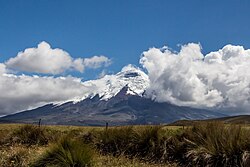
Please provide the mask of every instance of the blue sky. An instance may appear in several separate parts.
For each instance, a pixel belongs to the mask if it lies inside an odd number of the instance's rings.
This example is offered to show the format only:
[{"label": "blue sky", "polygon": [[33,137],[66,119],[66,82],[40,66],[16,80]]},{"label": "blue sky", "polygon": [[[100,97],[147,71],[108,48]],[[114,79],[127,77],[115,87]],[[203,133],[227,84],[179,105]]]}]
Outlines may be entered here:
[{"label": "blue sky", "polygon": [[[66,51],[73,57],[90,57],[96,55],[104,55],[112,59],[113,64],[106,69],[109,71],[116,72],[129,63],[138,65],[141,53],[151,47],[161,47],[166,45],[176,50],[179,50],[178,44],[185,44],[190,42],[201,43],[204,53],[219,49],[228,44],[241,45],[246,48],[250,48],[250,24],[249,20],[250,16],[250,1],[244,0],[239,1],[233,0],[223,0],[219,1],[213,0],[208,1],[196,0],[185,1],[175,0],[128,0],[124,1],[118,0],[101,1],[89,0],[73,0],[0,0],[0,62],[5,62],[11,57],[15,57],[19,51],[23,51],[25,48],[36,47],[39,42],[44,41],[48,42],[53,48],[60,48]],[[95,78],[102,69],[97,70],[87,70],[82,74],[77,71],[70,74],[87,79]]]},{"label": "blue sky", "polygon": [[[95,79],[101,74],[118,73],[125,65],[127,70],[134,67],[126,65],[131,64],[142,67],[148,80],[144,83],[150,85],[145,89],[148,98],[152,98],[160,102],[168,102],[179,105],[203,108],[229,109],[233,108],[238,112],[249,113],[250,103],[250,74],[245,71],[250,71],[250,0],[244,0],[122,0],[110,0],[104,1],[96,0],[0,0],[0,115],[33,108],[44,104],[62,102],[85,97],[86,92],[92,93],[103,88],[103,84],[93,81],[91,86],[84,80]],[[160,48],[167,46],[165,52]]]}]

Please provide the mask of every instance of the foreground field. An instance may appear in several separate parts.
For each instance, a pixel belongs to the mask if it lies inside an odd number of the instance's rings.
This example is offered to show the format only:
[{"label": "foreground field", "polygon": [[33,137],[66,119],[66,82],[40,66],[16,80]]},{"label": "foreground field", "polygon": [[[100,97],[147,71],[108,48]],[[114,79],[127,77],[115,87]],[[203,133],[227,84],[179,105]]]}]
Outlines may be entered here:
[{"label": "foreground field", "polygon": [[79,167],[83,166],[104,167],[108,166],[121,167],[146,167],[165,166],[169,167],[176,166],[238,166],[250,166],[250,129],[236,125],[225,125],[219,122],[211,122],[209,123],[198,123],[193,126],[188,127],[178,126],[135,126],[113,127],[106,128],[100,127],[53,126],[22,125],[18,124],[0,124],[0,166],[6,167],[39,166],[52,166]]}]

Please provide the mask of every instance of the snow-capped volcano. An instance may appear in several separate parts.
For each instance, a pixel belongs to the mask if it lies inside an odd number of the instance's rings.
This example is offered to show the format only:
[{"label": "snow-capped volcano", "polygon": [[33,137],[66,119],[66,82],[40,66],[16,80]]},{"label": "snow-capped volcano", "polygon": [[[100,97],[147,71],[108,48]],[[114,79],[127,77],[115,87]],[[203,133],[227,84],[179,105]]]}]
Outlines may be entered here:
[{"label": "snow-capped volcano", "polygon": [[103,100],[108,100],[116,95],[126,86],[128,87],[127,92],[127,94],[134,95],[142,96],[146,89],[149,85],[149,80],[147,75],[143,71],[136,67],[132,65],[128,65],[123,68],[120,72],[114,75],[106,75],[102,78],[95,80],[90,80],[82,83],[86,88],[86,92],[83,92],[83,97],[79,100],[83,100],[87,98],[91,98],[97,95],[99,95],[100,99]]},{"label": "snow-capped volcano", "polygon": [[143,71],[138,68],[131,65],[128,65],[122,69],[119,73],[112,75],[107,75],[99,79],[82,82],[83,89],[78,90],[82,92],[82,96],[69,101],[55,104],[48,104],[34,109],[21,112],[16,114],[10,115],[0,118],[0,122],[11,122],[32,123],[36,120],[42,119],[44,124],[80,125],[96,125],[101,126],[108,122],[112,125],[144,124],[154,124],[167,123],[182,119],[203,119],[220,117],[224,115],[215,112],[187,107],[177,106],[166,102],[160,103],[143,96],[149,85],[149,78]]}]

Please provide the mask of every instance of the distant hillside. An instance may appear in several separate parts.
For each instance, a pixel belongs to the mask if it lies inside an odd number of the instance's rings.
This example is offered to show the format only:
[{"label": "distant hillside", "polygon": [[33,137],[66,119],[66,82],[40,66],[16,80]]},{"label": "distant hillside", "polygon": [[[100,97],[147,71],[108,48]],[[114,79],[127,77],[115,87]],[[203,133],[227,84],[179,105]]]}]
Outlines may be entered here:
[{"label": "distant hillside", "polygon": [[222,121],[226,123],[239,124],[250,124],[250,115],[238,115],[240,116],[235,116],[225,117],[213,119],[212,120]]},{"label": "distant hillside", "polygon": [[180,126],[189,126],[193,125],[198,122],[204,122],[215,121],[219,121],[230,124],[250,124],[250,115],[241,115],[237,116],[233,116],[217,118],[213,119],[199,120],[179,120],[169,124],[167,125]]}]

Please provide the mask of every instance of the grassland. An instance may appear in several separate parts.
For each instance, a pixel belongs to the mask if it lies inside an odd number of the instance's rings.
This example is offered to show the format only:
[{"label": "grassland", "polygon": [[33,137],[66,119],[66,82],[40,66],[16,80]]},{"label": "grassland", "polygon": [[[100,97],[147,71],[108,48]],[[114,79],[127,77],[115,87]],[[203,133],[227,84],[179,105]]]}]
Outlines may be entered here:
[{"label": "grassland", "polygon": [[110,127],[107,129],[104,127],[88,127],[66,126],[45,126],[13,124],[0,124],[0,166],[5,167],[44,166],[72,166],[76,167],[81,166],[104,167],[112,166],[116,167],[148,167],[165,166],[169,167],[176,166],[238,166],[250,166],[250,129],[245,126],[224,124],[219,122],[210,122],[206,123],[197,123],[192,126],[136,126]]}]

